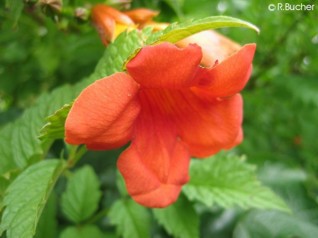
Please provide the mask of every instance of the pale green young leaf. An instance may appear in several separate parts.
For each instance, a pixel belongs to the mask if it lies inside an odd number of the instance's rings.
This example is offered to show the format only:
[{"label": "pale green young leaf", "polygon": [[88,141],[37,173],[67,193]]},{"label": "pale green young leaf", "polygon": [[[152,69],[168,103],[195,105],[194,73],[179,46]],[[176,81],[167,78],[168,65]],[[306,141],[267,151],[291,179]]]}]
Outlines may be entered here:
[{"label": "pale green young leaf", "polygon": [[86,226],[76,227],[68,227],[64,230],[62,232],[60,236],[60,238],[104,238],[105,236],[100,230],[97,226],[89,225],[84,225]]},{"label": "pale green young leaf", "polygon": [[117,233],[121,236],[125,238],[132,238],[130,237],[139,238],[150,237],[150,215],[146,208],[141,206],[130,199],[125,200],[117,200],[112,206],[109,212],[108,216],[112,224],[116,226]]},{"label": "pale green young leaf", "polygon": [[37,224],[51,192],[57,180],[64,169],[65,165],[63,161],[57,160],[46,160],[37,163],[29,167],[24,171],[11,183],[6,192],[4,199],[4,204],[5,208],[3,212],[0,227],[0,233],[6,231],[6,238],[31,238],[35,235]]},{"label": "pale green young leaf", "polygon": [[154,216],[159,223],[163,226],[168,233],[174,237],[187,238],[194,238],[199,237],[199,218],[193,207],[193,204],[187,200],[184,196],[180,196],[177,201],[177,202],[173,204],[168,207],[159,209],[153,209]]},{"label": "pale green young leaf", "polygon": [[154,34],[147,39],[146,43],[151,45],[152,44],[163,42],[168,42],[175,43],[189,36],[194,34],[205,30],[221,28],[228,27],[240,27],[252,29],[259,33],[259,29],[251,23],[236,18],[225,16],[213,16],[197,20],[194,20],[182,23],[175,23],[171,25],[165,29]]},{"label": "pale green young leaf", "polygon": [[90,166],[86,165],[75,172],[70,176],[68,180],[66,189],[62,196],[61,204],[63,213],[65,214],[67,218],[75,223],[79,223],[87,219],[96,211],[101,194],[99,187],[100,186],[99,181],[94,171]]},{"label": "pale green young leaf", "polygon": [[257,178],[255,171],[255,167],[245,162],[243,159],[236,156],[226,156],[222,154],[203,160],[192,160],[190,170],[190,182],[184,186],[183,191],[190,200],[196,200],[201,202],[208,206],[217,205],[226,208],[237,206],[245,208],[277,209],[284,211],[289,211],[289,209],[283,200],[276,195],[267,187],[263,186]]},{"label": "pale green young leaf", "polygon": [[53,114],[46,118],[47,123],[41,128],[40,132],[39,139],[53,139],[51,140],[63,138],[65,133],[64,126],[68,113],[72,106],[71,102],[70,104],[66,104],[61,108],[58,110]]}]

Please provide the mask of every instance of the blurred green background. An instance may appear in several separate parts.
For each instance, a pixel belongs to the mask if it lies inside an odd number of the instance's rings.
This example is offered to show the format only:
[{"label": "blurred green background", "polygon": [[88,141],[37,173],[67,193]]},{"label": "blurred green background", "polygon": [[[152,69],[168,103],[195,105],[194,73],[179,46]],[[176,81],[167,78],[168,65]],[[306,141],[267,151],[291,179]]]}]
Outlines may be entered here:
[{"label": "blurred green background", "polygon": [[[238,209],[226,210],[218,209],[201,211],[201,237],[295,237],[290,235],[294,229],[303,232],[304,237],[314,237],[307,234],[318,225],[318,208],[317,204],[318,184],[318,58],[318,1],[290,0],[290,4],[315,5],[312,11],[300,10],[286,11],[278,10],[270,11],[268,7],[271,3],[276,6],[283,1],[229,0],[216,1],[200,0],[134,0],[131,7],[146,7],[160,10],[161,14],[156,18],[160,21],[180,21],[192,18],[200,18],[212,15],[226,15],[246,20],[258,26],[261,31],[259,35],[250,30],[229,28],[219,31],[240,43],[257,42],[257,50],[254,60],[254,72],[243,94],[244,98],[244,142],[235,149],[237,153],[246,155],[249,162],[258,166],[259,177],[266,184],[272,187],[292,207],[294,214],[288,215],[278,212],[253,210],[245,212]],[[68,10],[97,1],[64,1],[63,15],[51,14],[48,9],[41,10],[33,1],[27,1],[21,5],[20,1],[14,0],[0,3],[0,127],[18,117],[27,108],[33,105],[41,94],[64,84],[73,84],[92,73],[97,62],[103,53],[104,48],[91,24],[74,18],[68,14]],[[104,186],[112,186],[110,180],[115,176],[111,166],[107,166],[107,171],[98,169],[101,163],[115,165],[117,152],[113,155],[114,159],[106,161],[99,159],[105,156],[101,153],[91,153],[92,161],[101,176]],[[170,237],[162,230],[157,237]],[[23,7],[20,17],[13,13]]]}]

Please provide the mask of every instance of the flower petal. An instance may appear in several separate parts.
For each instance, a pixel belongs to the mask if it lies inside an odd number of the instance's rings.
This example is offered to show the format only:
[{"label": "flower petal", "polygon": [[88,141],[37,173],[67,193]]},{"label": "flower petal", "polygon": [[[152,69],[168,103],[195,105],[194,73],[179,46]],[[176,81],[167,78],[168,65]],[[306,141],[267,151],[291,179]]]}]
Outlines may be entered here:
[{"label": "flower petal", "polygon": [[140,110],[140,106],[136,98],[139,87],[131,77],[124,73],[117,73],[113,75],[96,81],[84,90],[75,101],[67,118],[65,126],[65,130],[66,142],[72,144],[86,144],[89,149],[108,149],[117,148],[125,144],[131,139],[134,122]]},{"label": "flower petal", "polygon": [[250,76],[252,69],[252,62],[256,46],[255,44],[248,44],[243,46],[240,50],[231,56],[215,66],[209,69],[205,69],[203,68],[197,76],[200,78],[200,86],[194,89],[194,90],[198,95],[203,94],[208,94],[211,98],[218,97],[225,97],[233,95],[237,93],[243,89],[247,82]]},{"label": "flower petal", "polygon": [[129,193],[135,201],[145,206],[152,207],[165,207],[171,204],[177,199],[182,187],[189,179],[188,173],[190,156],[187,149],[181,141],[177,139],[175,127],[173,123],[167,118],[161,115],[156,110],[150,111],[148,106],[142,105],[142,111],[136,122],[136,136],[129,148],[122,153],[118,161],[118,167],[124,178]]},{"label": "flower petal", "polygon": [[187,101],[188,106],[175,117],[178,128],[178,133],[182,141],[184,141],[188,146],[191,155],[198,157],[205,157],[216,153],[223,149],[229,149],[241,141],[242,137],[242,134],[240,135],[242,119],[242,100],[241,95],[237,94],[230,98],[217,100],[212,103],[210,102],[205,102],[195,97],[196,96],[190,97],[188,94]]},{"label": "flower petal", "polygon": [[208,67],[214,66],[215,62],[221,62],[235,52],[241,48],[241,46],[235,42],[224,36],[216,32],[217,31],[208,30],[207,31],[203,31],[192,35],[176,43],[176,45],[182,48],[194,43],[198,45],[202,48],[203,56],[201,61],[201,65]]},{"label": "flower petal", "polygon": [[190,45],[183,49],[181,49],[170,43],[164,43],[154,46],[147,46],[141,49],[141,50],[132,60],[128,62],[126,66],[129,73],[143,88],[177,88],[191,86],[197,84],[194,77],[199,68],[199,66],[202,56],[201,48],[196,45]]}]

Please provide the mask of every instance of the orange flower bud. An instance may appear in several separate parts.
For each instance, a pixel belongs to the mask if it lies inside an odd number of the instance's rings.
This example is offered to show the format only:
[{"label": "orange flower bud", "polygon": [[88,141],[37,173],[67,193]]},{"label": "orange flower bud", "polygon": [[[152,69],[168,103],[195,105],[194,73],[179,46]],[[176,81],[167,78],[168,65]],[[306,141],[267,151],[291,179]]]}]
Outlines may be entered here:
[{"label": "orange flower bud", "polygon": [[115,39],[120,33],[124,31],[130,27],[134,27],[134,23],[129,17],[117,10],[108,6],[102,4],[98,4],[93,7],[91,12],[91,16],[93,23],[97,29],[98,32],[104,44],[107,45]]},{"label": "orange flower bud", "polygon": [[123,12],[128,16],[136,23],[145,23],[151,21],[153,17],[157,16],[159,13],[158,11],[154,11],[149,9],[143,8],[140,8],[132,10]]}]

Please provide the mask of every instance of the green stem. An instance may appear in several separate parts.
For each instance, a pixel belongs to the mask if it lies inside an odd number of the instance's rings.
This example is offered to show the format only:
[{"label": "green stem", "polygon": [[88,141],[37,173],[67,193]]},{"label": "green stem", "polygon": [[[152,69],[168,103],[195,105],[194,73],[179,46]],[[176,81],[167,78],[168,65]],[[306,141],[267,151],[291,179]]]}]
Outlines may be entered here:
[{"label": "green stem", "polygon": [[95,223],[102,218],[107,215],[107,214],[109,210],[108,208],[106,209],[104,209],[99,212],[92,217],[84,223],[84,225],[93,224]]},{"label": "green stem", "polygon": [[87,150],[85,146],[70,146],[70,152],[67,160],[68,168],[72,168],[82,157],[86,152]]}]

